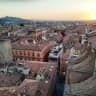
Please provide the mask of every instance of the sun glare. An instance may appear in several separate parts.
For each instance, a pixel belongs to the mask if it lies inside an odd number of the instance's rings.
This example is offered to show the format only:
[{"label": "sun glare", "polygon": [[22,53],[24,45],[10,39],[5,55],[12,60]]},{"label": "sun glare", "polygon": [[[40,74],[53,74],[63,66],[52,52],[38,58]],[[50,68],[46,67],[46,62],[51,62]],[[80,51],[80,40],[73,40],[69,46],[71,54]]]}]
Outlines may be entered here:
[{"label": "sun glare", "polygon": [[90,17],[91,20],[96,20],[96,14],[92,14]]},{"label": "sun glare", "polygon": [[96,15],[92,15],[91,18],[92,20],[96,20]]}]

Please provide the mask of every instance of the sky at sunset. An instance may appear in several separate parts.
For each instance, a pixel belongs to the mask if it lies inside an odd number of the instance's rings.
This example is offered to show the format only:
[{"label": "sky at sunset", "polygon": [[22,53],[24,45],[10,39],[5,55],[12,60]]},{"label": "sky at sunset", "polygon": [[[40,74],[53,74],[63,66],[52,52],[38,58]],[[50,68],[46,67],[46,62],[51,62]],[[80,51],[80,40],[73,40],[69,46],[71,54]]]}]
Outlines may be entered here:
[{"label": "sky at sunset", "polygon": [[56,20],[89,20],[96,19],[96,0],[0,0],[0,17],[9,16],[19,17],[33,19],[46,19],[51,20],[49,19]]}]

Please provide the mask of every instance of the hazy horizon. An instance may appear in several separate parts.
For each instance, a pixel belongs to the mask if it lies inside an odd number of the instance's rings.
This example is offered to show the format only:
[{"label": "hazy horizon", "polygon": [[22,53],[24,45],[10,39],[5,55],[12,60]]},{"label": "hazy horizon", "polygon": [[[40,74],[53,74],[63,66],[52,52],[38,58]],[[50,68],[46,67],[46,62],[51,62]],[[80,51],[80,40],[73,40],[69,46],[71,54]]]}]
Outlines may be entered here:
[{"label": "hazy horizon", "polygon": [[18,17],[27,19],[31,19],[46,20],[91,20],[96,19],[96,14],[95,10],[96,8],[95,3],[96,5],[96,0],[82,0],[84,1],[78,0],[0,0],[0,17],[10,16],[14,17]]}]

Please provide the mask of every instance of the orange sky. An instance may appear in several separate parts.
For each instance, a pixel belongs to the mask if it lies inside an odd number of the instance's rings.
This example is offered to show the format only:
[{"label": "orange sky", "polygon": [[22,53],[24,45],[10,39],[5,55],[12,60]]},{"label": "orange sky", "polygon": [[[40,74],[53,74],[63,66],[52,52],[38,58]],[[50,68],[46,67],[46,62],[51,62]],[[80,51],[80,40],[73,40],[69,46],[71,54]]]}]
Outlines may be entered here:
[{"label": "orange sky", "polygon": [[96,19],[96,11],[95,13],[96,8],[95,3],[96,5],[96,0],[0,0],[0,17],[5,16],[11,16],[27,18],[34,19],[44,19],[65,20],[87,20]]}]

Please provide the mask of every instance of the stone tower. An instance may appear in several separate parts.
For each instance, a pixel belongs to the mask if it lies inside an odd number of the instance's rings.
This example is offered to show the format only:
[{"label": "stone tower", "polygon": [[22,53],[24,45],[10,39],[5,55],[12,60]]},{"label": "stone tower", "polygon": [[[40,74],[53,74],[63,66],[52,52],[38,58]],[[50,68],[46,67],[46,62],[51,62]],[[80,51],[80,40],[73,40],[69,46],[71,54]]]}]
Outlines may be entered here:
[{"label": "stone tower", "polygon": [[66,74],[66,79],[65,83],[64,96],[96,96],[96,76],[94,74],[95,58],[95,51],[92,50],[91,47],[87,47],[84,51],[79,57],[70,59],[68,62],[69,62],[68,65],[67,71]]}]

